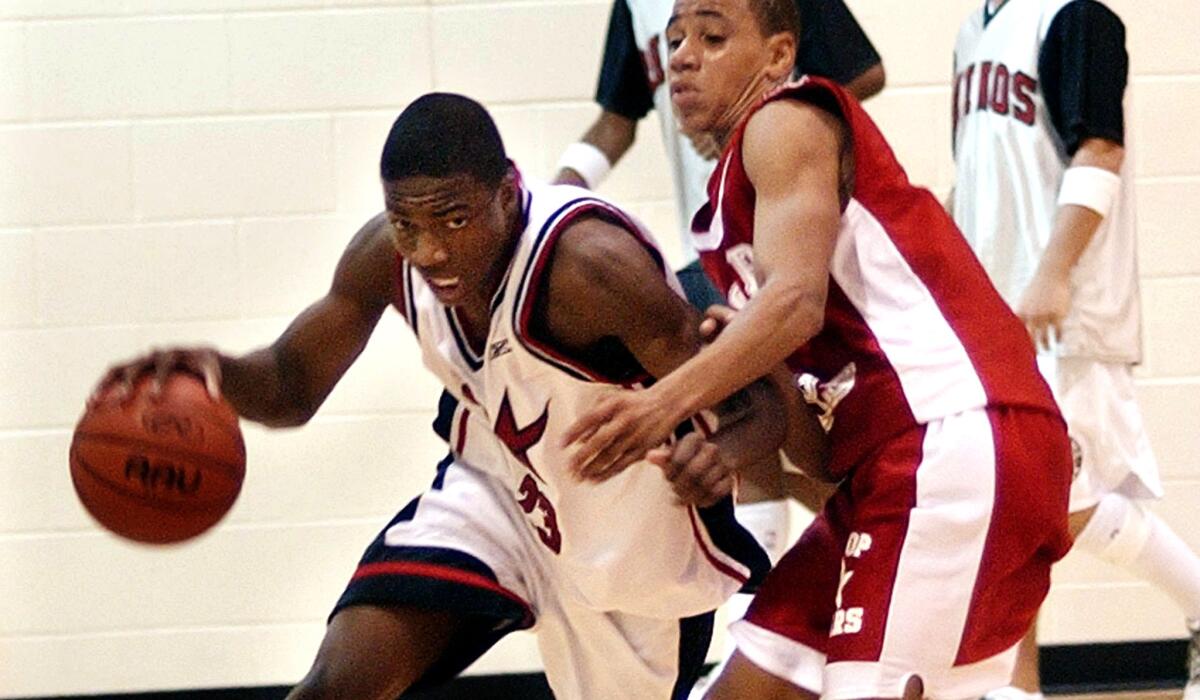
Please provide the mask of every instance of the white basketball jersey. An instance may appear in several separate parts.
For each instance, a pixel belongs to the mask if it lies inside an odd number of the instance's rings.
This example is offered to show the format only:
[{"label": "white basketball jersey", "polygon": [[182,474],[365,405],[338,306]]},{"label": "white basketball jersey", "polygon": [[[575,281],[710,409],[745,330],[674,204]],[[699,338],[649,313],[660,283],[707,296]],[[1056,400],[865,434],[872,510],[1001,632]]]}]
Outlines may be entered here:
[{"label": "white basketball jersey", "polygon": [[[494,301],[490,328],[484,348],[471,348],[452,308],[441,305],[419,275],[404,262],[400,268],[405,316],[419,339],[425,363],[460,401],[450,432],[451,448],[466,462],[502,479],[525,514],[550,570],[563,591],[594,610],[616,610],[656,618],[683,618],[714,609],[753,575],[754,552],[729,543],[741,539],[729,506],[727,517],[679,505],[660,468],[643,461],[602,483],[580,482],[564,468],[569,453],[559,445],[560,437],[581,413],[610,392],[632,390],[639,377],[621,377],[622,386],[533,337],[530,327],[536,313],[535,298],[547,275],[551,249],[562,232],[580,216],[600,215],[648,238],[642,227],[616,208],[583,188],[539,185],[526,188],[522,193],[527,223]],[[664,270],[673,287],[679,289],[670,270]]]},{"label": "white basketball jersey", "polygon": [[[1052,233],[1062,176],[1070,161],[1052,121],[1039,82],[1039,52],[1053,18],[1070,0],[1008,0],[985,26],[982,10],[972,13],[961,27],[955,48],[954,123],[954,152],[957,172],[953,206],[955,220],[1007,302],[1015,307],[1031,280]],[[1141,354],[1140,321],[1131,143],[1127,132],[1121,194],[1072,272],[1072,306],[1063,326],[1058,353],[1114,362],[1138,362]]]},{"label": "white basketball jersey", "polygon": [[673,9],[674,0],[625,0],[630,11],[636,43],[641,51],[662,132],[663,141],[675,188],[680,230],[681,247],[686,263],[697,259],[697,254],[690,240],[690,224],[694,215],[707,201],[706,185],[715,165],[715,160],[706,159],[697,152],[689,139],[680,133],[675,119],[667,82],[666,68],[669,60],[669,52],[664,34]]}]

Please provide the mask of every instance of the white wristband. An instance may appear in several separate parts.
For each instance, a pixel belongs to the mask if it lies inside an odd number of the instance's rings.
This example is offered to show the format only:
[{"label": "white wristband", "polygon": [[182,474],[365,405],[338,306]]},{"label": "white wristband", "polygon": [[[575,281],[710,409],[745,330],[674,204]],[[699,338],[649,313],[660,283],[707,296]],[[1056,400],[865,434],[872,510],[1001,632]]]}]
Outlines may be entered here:
[{"label": "white wristband", "polygon": [[604,180],[611,168],[611,164],[606,155],[598,148],[586,142],[574,142],[564,150],[558,164],[559,169],[569,168],[580,175],[589,189],[594,189]]},{"label": "white wristband", "polygon": [[1057,201],[1058,206],[1067,205],[1075,205],[1087,208],[1105,217],[1109,214],[1120,190],[1121,182],[1120,176],[1103,168],[1088,166],[1069,167],[1064,173]]}]

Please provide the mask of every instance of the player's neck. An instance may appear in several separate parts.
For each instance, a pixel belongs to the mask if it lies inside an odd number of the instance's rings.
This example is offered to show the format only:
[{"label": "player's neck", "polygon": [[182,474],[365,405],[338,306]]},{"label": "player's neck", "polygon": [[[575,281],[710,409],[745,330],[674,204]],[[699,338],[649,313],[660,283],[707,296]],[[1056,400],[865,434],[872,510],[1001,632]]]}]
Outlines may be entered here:
[{"label": "player's neck", "polygon": [[999,9],[1009,0],[986,0],[986,8],[989,15],[993,15],[999,11]]},{"label": "player's neck", "polygon": [[502,247],[502,251],[487,271],[484,283],[479,285],[477,294],[469,295],[465,302],[457,306],[457,312],[465,323],[468,336],[474,341],[481,343],[485,340],[490,324],[492,302],[504,281],[524,229],[524,214],[521,208],[517,206],[508,223],[509,238]]},{"label": "player's neck", "polygon": [[721,118],[716,121],[717,125],[710,134],[723,151],[739,127],[763,96],[783,83],[783,81],[772,81],[763,73],[758,73],[750,79],[735,101],[727,108]]}]

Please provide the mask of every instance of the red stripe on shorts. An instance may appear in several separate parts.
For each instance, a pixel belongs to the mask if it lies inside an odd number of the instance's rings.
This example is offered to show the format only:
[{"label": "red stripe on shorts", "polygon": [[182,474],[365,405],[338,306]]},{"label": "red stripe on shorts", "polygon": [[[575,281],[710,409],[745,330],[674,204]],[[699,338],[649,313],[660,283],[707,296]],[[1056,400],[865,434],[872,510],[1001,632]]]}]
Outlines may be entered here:
[{"label": "red stripe on shorts", "polygon": [[388,562],[374,562],[360,565],[353,575],[351,581],[377,576],[388,575],[415,576],[440,580],[487,590],[508,599],[522,607],[528,617],[532,618],[531,608],[521,597],[505,588],[496,582],[482,575],[453,567],[426,562],[390,561]]},{"label": "red stripe on shorts", "polygon": [[459,427],[455,450],[456,455],[462,455],[464,449],[467,436],[467,429],[469,414],[469,409],[464,408],[459,420]]}]

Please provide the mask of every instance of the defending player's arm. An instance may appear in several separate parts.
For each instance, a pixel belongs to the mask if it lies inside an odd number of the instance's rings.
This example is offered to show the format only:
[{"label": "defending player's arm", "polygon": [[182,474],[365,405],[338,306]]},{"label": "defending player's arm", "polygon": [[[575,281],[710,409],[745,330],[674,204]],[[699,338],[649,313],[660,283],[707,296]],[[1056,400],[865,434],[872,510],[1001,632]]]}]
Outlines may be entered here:
[{"label": "defending player's arm", "polygon": [[573,467],[589,474],[619,470],[660,442],[679,420],[721,400],[760,377],[765,376],[823,327],[829,267],[841,213],[841,161],[845,127],[837,116],[809,104],[789,100],[769,103],[753,115],[743,137],[743,161],[756,192],[754,260],[760,290],[713,343],[649,390],[636,395],[610,397],[583,416],[567,434],[567,441],[581,443]]},{"label": "defending player's arm", "polygon": [[[559,345],[582,353],[605,337],[619,340],[645,370],[660,379],[692,357],[700,349],[699,314],[669,286],[647,249],[626,230],[600,219],[586,219],[571,226],[555,246],[546,299],[546,331]],[[697,451],[695,461],[676,453],[677,460],[659,459],[681,498],[704,505],[725,494],[732,486],[733,470],[778,451],[785,428],[777,390],[766,379],[752,384],[713,408],[719,428],[708,441],[690,437],[679,449]],[[583,474],[597,479],[613,475],[608,474]],[[629,461],[643,458],[645,450]]]},{"label": "defending player's arm", "polygon": [[379,215],[365,225],[348,246],[339,263],[329,292],[302,312],[272,345],[240,356],[229,356],[207,347],[160,350],[110,369],[100,384],[96,396],[113,386],[127,394],[135,378],[150,371],[162,378],[172,371],[183,369],[204,376],[211,394],[224,396],[243,417],[275,427],[300,425],[308,421],[361,352],[390,300],[393,251],[385,217]]},{"label": "defending player's arm", "polygon": [[[790,474],[795,477],[790,486],[785,472],[785,491],[810,510],[816,512],[831,491],[804,483],[811,478],[827,484],[835,483],[839,480],[829,473],[827,469],[830,456],[828,436],[816,415],[796,387],[796,375],[783,363],[779,363],[768,377],[777,387],[787,420],[787,432],[781,448],[791,465],[801,471],[803,475]],[[705,312],[705,319],[701,325],[701,335],[710,343],[723,329],[731,323],[737,312],[725,305],[712,305]]]},{"label": "defending player's arm", "polygon": [[1015,308],[1039,346],[1049,347],[1071,305],[1070,274],[1117,198],[1121,188],[1120,170],[1124,157],[1124,125],[1123,102],[1128,70],[1124,25],[1116,15],[1101,3],[1073,3],[1058,13],[1048,29],[1039,57],[1039,75],[1051,119],[1071,161],[1060,186],[1054,227],[1036,272]]}]

